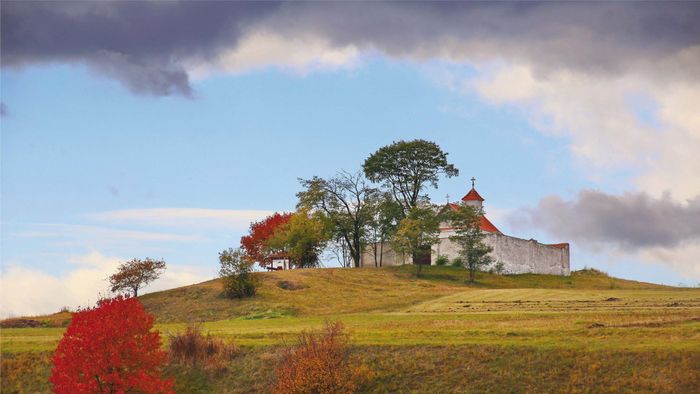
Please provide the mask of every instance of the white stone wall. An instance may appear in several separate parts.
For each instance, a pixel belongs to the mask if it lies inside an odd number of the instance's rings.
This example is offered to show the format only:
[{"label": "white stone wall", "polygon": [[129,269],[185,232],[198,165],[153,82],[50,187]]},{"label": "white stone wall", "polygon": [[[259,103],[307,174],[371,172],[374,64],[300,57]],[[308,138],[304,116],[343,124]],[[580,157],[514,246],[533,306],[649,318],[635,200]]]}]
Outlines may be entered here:
[{"label": "white stone wall", "polygon": [[[494,249],[491,255],[495,261],[487,270],[499,262],[503,263],[504,274],[517,274],[528,273],[561,275],[566,276],[570,275],[570,263],[569,248],[560,248],[542,244],[534,240],[527,240],[496,233],[487,233],[483,241]],[[441,233],[439,243],[432,247],[431,261],[434,265],[439,255],[445,255],[451,260],[458,256],[458,245],[448,238],[455,233],[448,230]],[[395,254],[387,242],[384,247],[383,266],[391,266],[411,263],[410,255],[403,258]],[[371,248],[366,248],[362,257],[361,266],[366,267],[375,267]]]},{"label": "white stone wall", "polygon": [[[494,249],[490,256],[495,259],[494,265],[499,262],[503,263],[505,273],[512,274],[531,273],[561,275],[570,276],[569,248],[560,248],[542,244],[534,240],[527,240],[496,233],[488,233],[484,239],[484,243],[490,246]],[[455,233],[451,231],[445,231],[441,234],[439,243],[433,247],[432,260],[434,265],[437,255],[445,255],[451,260],[458,256],[458,246],[448,238]]]}]

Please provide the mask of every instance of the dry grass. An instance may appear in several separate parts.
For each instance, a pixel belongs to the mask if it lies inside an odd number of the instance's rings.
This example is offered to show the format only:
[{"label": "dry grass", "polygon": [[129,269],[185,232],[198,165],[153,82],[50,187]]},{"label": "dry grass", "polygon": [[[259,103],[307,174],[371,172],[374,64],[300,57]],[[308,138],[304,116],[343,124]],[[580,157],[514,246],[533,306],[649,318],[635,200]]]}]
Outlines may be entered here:
[{"label": "dry grass", "polygon": [[545,312],[612,311],[631,312],[635,311],[684,310],[700,311],[700,289],[667,289],[621,290],[513,289],[475,289],[432,300],[407,308],[408,313],[440,313],[451,312],[455,313],[497,311],[515,311],[524,312],[528,311]]},{"label": "dry grass", "polygon": [[[351,348],[350,363],[363,363],[373,372],[372,377],[362,388],[362,392],[375,393],[395,392],[446,393],[481,392],[488,393],[610,393],[626,392],[663,393],[694,393],[700,385],[700,352],[684,352],[665,350],[643,351],[588,351],[584,349],[565,349],[545,350],[528,347],[478,346],[357,346]],[[178,392],[197,393],[234,393],[269,392],[274,378],[274,365],[280,354],[280,347],[243,348],[223,375],[198,374],[171,368],[168,372],[175,378]],[[26,353],[13,359],[22,358],[21,364],[27,373],[6,375],[3,369],[2,392],[50,393],[50,388],[46,379],[50,365],[48,353],[40,354]],[[11,362],[3,359],[3,368]],[[37,372],[29,373],[28,367]],[[16,363],[10,366],[16,370]]]},{"label": "dry grass", "polygon": [[182,333],[169,336],[169,355],[172,363],[180,364],[192,368],[201,368],[206,370],[218,372],[226,368],[226,365],[234,358],[239,349],[233,344],[224,342],[222,339],[213,337],[209,334],[205,335],[201,334],[201,328],[197,325],[191,325]]},{"label": "dry grass", "polygon": [[349,359],[348,337],[341,322],[327,323],[321,332],[312,332],[306,331],[301,333],[295,346],[285,348],[275,371],[275,382],[272,388],[272,393],[283,394],[302,394],[307,393],[330,394],[347,394],[354,393],[367,379],[368,375],[366,369],[356,364],[350,364]]},{"label": "dry grass", "polygon": [[[218,279],[190,286],[145,295],[140,298],[147,310],[155,315],[158,322],[212,321],[257,314],[272,311],[279,315],[300,316],[322,316],[352,313],[391,311],[472,288],[620,289],[660,289],[664,286],[607,277],[596,272],[578,272],[569,277],[549,275],[519,275],[503,276],[481,273],[477,274],[477,283],[474,287],[467,284],[467,271],[462,268],[434,266],[425,267],[421,279],[415,279],[413,265],[375,269],[310,269],[256,273],[260,280],[257,297],[241,300],[230,300],[221,296],[222,286]],[[282,282],[293,283],[295,290],[291,291],[278,284]]]},{"label": "dry grass", "polygon": [[[618,279],[590,270],[564,277],[541,275],[499,276],[479,273],[476,286],[466,285],[467,270],[450,267],[425,267],[422,278],[415,279],[413,268],[301,270],[260,274],[262,284],[255,299],[231,300],[221,297],[221,282],[215,281],[141,296],[144,305],[159,318],[156,328],[165,332],[186,332],[188,320],[205,320],[201,328],[211,334],[211,339],[234,342],[243,348],[226,365],[226,371],[214,374],[176,362],[167,369],[176,379],[178,392],[263,392],[271,390],[276,364],[283,351],[280,345],[294,341],[302,331],[322,329],[326,320],[341,320],[352,333],[350,363],[365,363],[376,376],[362,391],[377,392],[622,392],[689,392],[697,386],[700,367],[700,289],[679,289]],[[31,352],[53,350],[64,328],[3,328],[0,339],[3,355],[3,392],[16,392],[18,387],[27,387],[33,392],[47,392],[48,356]],[[59,322],[70,314],[31,318]],[[280,282],[293,283],[294,290],[284,289]]]},{"label": "dry grass", "polygon": [[51,353],[47,352],[28,352],[16,354],[7,354],[3,353],[0,359],[1,363],[0,392],[5,393],[25,393],[50,392],[50,388],[48,380],[51,368]]}]

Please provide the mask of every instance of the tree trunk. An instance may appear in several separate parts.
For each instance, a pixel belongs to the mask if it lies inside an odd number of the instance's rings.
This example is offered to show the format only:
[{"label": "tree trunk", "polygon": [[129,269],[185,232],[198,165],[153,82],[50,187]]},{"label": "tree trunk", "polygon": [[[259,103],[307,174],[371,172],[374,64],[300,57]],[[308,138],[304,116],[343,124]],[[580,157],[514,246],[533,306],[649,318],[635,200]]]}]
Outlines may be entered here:
[{"label": "tree trunk", "polygon": [[378,264],[377,255],[377,243],[375,240],[373,247],[373,254],[374,258],[375,268],[379,266]]},{"label": "tree trunk", "polygon": [[384,238],[381,239],[380,248],[379,266],[380,267],[382,267],[383,259],[383,254]]},{"label": "tree trunk", "polygon": [[134,287],[133,289],[134,295],[134,297],[138,297],[138,287]]}]

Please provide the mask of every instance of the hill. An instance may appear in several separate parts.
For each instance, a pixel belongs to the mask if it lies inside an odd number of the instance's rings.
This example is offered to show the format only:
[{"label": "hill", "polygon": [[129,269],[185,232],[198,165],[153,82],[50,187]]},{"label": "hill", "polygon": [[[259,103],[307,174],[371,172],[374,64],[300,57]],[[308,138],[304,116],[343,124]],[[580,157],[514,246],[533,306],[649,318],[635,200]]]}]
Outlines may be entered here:
[{"label": "hill", "polygon": [[256,297],[242,300],[229,300],[221,296],[222,285],[218,279],[184,287],[143,295],[140,299],[149,312],[155,315],[158,322],[211,321],[260,314],[284,316],[319,316],[367,312],[395,311],[416,304],[459,292],[477,289],[522,289],[526,288],[547,289],[627,290],[662,289],[669,287],[654,284],[614,278],[595,270],[576,271],[569,277],[530,274],[514,275],[498,275],[478,272],[476,285],[466,283],[468,276],[465,269],[446,266],[426,266],[420,278],[415,278],[413,265],[373,269],[310,269],[257,273],[261,284]]},{"label": "hill", "polygon": [[[351,335],[353,363],[362,363],[372,371],[372,379],[362,392],[691,392],[700,382],[700,289],[682,289],[613,278],[594,270],[577,271],[569,277],[538,275],[494,275],[480,272],[474,285],[466,283],[466,270],[452,267],[425,267],[421,278],[415,278],[413,266],[372,269],[321,269],[258,273],[261,285],[256,298],[232,301],[221,296],[221,283],[217,280],[140,296],[140,300],[157,319],[156,329],[163,332],[166,343],[170,334],[182,331],[190,322],[200,322],[203,331],[240,345],[241,351],[224,372],[215,375],[170,366],[168,373],[174,377],[179,392],[266,392],[272,380],[281,345],[293,343],[301,331],[319,328],[328,320],[342,320]],[[4,328],[0,339],[3,355],[2,392],[48,392],[49,355],[64,332],[64,327]],[[52,325],[66,322],[66,313],[29,319]]]}]

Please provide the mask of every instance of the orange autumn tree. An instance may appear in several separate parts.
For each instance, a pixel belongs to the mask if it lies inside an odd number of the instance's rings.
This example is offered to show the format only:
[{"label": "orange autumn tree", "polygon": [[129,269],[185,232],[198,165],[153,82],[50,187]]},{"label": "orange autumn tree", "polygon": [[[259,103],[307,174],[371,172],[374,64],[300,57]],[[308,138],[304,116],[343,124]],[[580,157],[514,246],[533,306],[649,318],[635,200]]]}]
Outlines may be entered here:
[{"label": "orange autumn tree", "polygon": [[83,310],[75,313],[52,358],[53,364],[50,379],[54,393],[123,393],[130,392],[153,393],[173,393],[173,381],[161,377],[162,367],[167,355],[161,348],[160,334],[156,331],[151,331],[154,318],[146,312],[141,304],[136,298],[119,296],[112,299],[99,300],[97,307]]},{"label": "orange autumn tree", "polygon": [[293,215],[290,213],[283,213],[281,214],[277,212],[258,222],[253,222],[250,226],[249,235],[243,236],[240,242],[243,249],[247,257],[251,260],[257,262],[262,266],[269,265],[272,261],[271,255],[279,251],[271,250],[268,246],[267,241],[271,238],[275,231],[288,222]]}]

